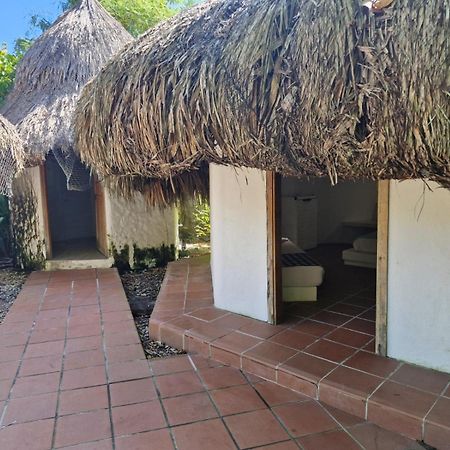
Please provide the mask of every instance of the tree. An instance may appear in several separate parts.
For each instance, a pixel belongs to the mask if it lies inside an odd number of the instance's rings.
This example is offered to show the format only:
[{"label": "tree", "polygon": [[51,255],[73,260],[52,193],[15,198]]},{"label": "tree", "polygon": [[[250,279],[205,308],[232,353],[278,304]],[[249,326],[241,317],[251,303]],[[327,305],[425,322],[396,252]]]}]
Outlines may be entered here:
[{"label": "tree", "polygon": [[[183,8],[196,3],[196,0],[174,0],[170,1],[166,0],[100,0],[100,2],[107,11],[114,17],[134,36],[141,34],[161,21],[170,17]],[[79,0],[65,0],[61,3],[63,10],[76,6]]]},{"label": "tree", "polygon": [[0,107],[5,99],[13,83],[17,64],[21,58],[22,54],[9,54],[5,46],[4,48],[0,49]]},{"label": "tree", "polygon": [[[202,0],[100,0],[105,9],[120,22],[133,36],[137,36],[155,25],[160,21],[165,19],[173,15],[181,9],[192,5]],[[0,48],[0,106],[1,106],[13,84],[17,64],[20,60],[25,52],[33,44],[33,39],[25,38],[18,38],[15,43],[14,53],[8,53],[7,48]],[[49,28],[52,24],[48,19],[38,15],[33,15],[29,24],[31,29],[37,29],[42,32]],[[64,11],[76,5],[79,0],[61,0],[61,6]]]},{"label": "tree", "polygon": [[[33,39],[24,37],[16,39],[14,47],[14,53],[9,53],[6,47],[0,48],[0,106],[2,105],[13,84],[17,65],[22,58],[24,54],[33,43]],[[36,15],[31,17],[30,28],[36,28],[41,32],[43,32],[52,25],[48,20]]]}]

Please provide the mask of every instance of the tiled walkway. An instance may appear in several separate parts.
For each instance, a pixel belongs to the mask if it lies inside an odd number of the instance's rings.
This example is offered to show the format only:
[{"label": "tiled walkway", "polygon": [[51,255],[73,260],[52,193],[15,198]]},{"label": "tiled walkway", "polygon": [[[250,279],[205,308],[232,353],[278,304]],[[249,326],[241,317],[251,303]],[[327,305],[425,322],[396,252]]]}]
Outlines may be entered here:
[{"label": "tiled walkway", "polygon": [[329,303],[325,311],[312,306],[299,312],[295,306],[291,307],[287,322],[279,326],[274,326],[214,308],[209,267],[206,259],[193,259],[171,264],[150,322],[151,336],[177,347],[192,351],[247,371],[362,418],[372,421],[385,428],[428,443],[440,449],[450,449],[450,375],[405,364],[393,359],[380,357],[374,354],[374,301],[369,293],[356,295]]},{"label": "tiled walkway", "polygon": [[78,450],[214,450],[260,448],[276,450],[302,449],[307,450],[350,450],[354,449],[381,450],[418,450],[423,448],[415,442],[307,397],[255,376],[196,355],[182,356],[146,362],[118,275],[114,270],[88,270],[51,273],[35,273],[30,277],[0,329],[0,450],[49,450],[55,448]]}]

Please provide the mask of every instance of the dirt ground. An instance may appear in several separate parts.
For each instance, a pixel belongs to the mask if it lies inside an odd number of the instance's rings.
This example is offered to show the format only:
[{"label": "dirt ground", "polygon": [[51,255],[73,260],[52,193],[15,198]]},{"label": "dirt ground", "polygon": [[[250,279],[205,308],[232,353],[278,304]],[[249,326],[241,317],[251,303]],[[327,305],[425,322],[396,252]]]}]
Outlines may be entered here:
[{"label": "dirt ground", "polygon": [[6,315],[20,291],[22,286],[26,279],[29,273],[27,273],[13,269],[0,269],[0,323],[2,323]]}]

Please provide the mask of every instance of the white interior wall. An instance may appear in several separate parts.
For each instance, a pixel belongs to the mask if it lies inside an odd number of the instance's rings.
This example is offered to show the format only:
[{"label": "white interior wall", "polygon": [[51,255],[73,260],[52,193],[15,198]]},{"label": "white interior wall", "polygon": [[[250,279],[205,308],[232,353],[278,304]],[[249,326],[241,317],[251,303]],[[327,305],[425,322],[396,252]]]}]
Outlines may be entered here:
[{"label": "white interior wall", "polygon": [[332,186],[329,180],[324,178],[313,178],[309,180],[303,180],[289,177],[282,180],[282,197],[303,196],[317,196],[318,208],[318,243],[346,243],[351,244],[357,235],[361,234],[361,230],[350,229],[342,226],[343,221],[376,221],[377,187],[376,182],[368,181],[344,181]]},{"label": "white interior wall", "polygon": [[134,195],[132,200],[116,196],[106,189],[105,196],[105,203],[107,223],[107,231],[109,243],[112,244],[119,250],[128,244],[130,250],[130,257],[133,258],[133,246],[135,245],[140,248],[159,248],[162,244],[169,245],[178,245],[178,217],[176,207],[163,208],[151,207],[142,195],[137,193]]},{"label": "white interior wall", "polygon": [[210,165],[211,244],[211,265],[215,306],[230,311],[264,321],[268,321],[267,231],[266,190],[266,180],[265,173],[259,170]]},{"label": "white interior wall", "polygon": [[444,371],[450,372],[450,191],[439,187],[434,183],[429,183],[434,192],[429,191],[421,181],[390,182],[389,248],[388,259],[388,354],[392,357]]}]

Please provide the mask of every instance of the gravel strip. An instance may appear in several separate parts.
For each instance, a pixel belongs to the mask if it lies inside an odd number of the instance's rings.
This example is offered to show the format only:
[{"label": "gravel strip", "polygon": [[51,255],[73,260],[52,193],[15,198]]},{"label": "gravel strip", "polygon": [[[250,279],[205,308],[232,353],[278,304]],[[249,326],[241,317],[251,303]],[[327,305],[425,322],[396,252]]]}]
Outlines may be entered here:
[{"label": "gravel strip", "polygon": [[28,276],[28,273],[11,269],[0,269],[0,323],[2,323],[6,315],[13,303],[21,289],[25,281]]},{"label": "gravel strip", "polygon": [[162,268],[155,268],[140,272],[129,272],[121,275],[122,282],[124,287],[141,341],[147,358],[150,359],[167,357],[184,353],[181,351],[157,341],[150,340],[148,328],[149,319],[157,298],[166,270]]}]

